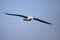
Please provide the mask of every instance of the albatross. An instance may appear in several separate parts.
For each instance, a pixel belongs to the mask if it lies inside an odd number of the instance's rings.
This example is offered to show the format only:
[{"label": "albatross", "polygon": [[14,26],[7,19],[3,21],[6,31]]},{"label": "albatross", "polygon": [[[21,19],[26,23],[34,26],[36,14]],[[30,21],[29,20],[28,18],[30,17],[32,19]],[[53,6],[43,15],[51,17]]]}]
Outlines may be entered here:
[{"label": "albatross", "polygon": [[7,15],[16,16],[23,17],[23,21],[28,21],[35,20],[41,22],[48,24],[52,24],[48,22],[37,18],[31,17],[33,16],[28,16],[16,14],[4,13]]}]

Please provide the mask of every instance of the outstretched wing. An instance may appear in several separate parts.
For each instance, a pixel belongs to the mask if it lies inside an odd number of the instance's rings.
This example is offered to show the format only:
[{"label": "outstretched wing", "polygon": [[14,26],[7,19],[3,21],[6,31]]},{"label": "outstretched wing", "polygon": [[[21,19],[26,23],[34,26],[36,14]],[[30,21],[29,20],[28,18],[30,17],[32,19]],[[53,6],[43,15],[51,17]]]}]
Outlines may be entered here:
[{"label": "outstretched wing", "polygon": [[48,24],[52,24],[46,21],[41,20],[37,18],[33,18],[34,20],[42,22]]},{"label": "outstretched wing", "polygon": [[27,16],[16,14],[5,13],[5,14],[13,16],[19,16],[20,17],[27,18]]}]

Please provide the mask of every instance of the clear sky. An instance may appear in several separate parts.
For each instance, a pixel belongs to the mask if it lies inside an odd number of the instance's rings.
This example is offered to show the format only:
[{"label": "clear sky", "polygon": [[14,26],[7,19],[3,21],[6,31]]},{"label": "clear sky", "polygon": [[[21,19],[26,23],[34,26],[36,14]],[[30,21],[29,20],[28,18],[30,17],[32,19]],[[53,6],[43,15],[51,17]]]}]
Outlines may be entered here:
[{"label": "clear sky", "polygon": [[[60,21],[60,8],[59,10],[60,4],[59,6],[60,2],[59,4],[60,1],[58,0],[0,0],[0,40],[59,40],[60,38],[59,39],[60,33],[59,35],[60,32],[60,28],[59,30],[60,26],[59,23],[60,25],[60,23],[59,19]],[[20,14],[24,15],[31,16],[44,20],[49,22],[53,24],[54,25],[50,25],[46,24],[36,21],[33,20],[29,22],[23,21],[23,18],[19,17],[11,16],[3,14],[7,12],[8,13],[16,14]]]}]

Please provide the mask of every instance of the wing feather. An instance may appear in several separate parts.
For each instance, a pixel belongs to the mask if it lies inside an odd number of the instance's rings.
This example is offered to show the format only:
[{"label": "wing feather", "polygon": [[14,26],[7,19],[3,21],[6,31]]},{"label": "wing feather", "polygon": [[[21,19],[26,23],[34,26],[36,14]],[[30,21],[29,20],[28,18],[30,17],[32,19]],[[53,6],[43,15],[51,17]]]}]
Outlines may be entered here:
[{"label": "wing feather", "polygon": [[41,20],[37,18],[32,18],[35,20],[41,22],[48,24],[52,24],[46,21]]},{"label": "wing feather", "polygon": [[27,18],[27,16],[17,14],[13,14],[5,13],[5,14],[13,16],[17,16],[25,18]]}]

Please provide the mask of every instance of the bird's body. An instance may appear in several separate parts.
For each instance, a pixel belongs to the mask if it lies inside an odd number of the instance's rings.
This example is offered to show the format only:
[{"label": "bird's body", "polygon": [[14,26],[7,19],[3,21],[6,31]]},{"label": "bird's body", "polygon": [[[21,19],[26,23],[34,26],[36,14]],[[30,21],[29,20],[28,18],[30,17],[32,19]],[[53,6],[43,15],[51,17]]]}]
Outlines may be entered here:
[{"label": "bird's body", "polygon": [[29,16],[26,18],[24,18],[24,21],[29,21],[33,20],[33,17]]},{"label": "bird's body", "polygon": [[5,13],[5,14],[13,16],[16,16],[23,17],[24,22],[25,21],[29,21],[34,20],[41,22],[48,24],[52,24],[51,23],[41,20],[37,18],[35,18],[31,16],[26,16],[22,15],[14,14]]}]

